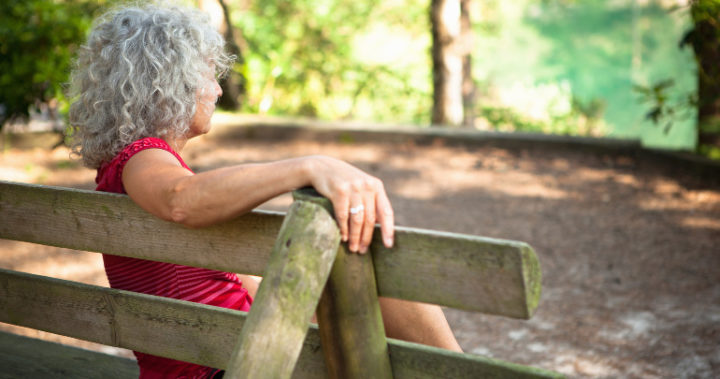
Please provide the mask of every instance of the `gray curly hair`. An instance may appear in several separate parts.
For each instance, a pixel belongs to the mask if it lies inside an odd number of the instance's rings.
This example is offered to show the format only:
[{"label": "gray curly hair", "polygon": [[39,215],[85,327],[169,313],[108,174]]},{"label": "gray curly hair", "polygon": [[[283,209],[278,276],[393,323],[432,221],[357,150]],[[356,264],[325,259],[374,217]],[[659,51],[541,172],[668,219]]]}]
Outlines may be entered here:
[{"label": "gray curly hair", "polygon": [[95,168],[109,161],[127,145],[138,139],[149,137],[181,136],[186,133],[196,109],[196,91],[207,86],[208,74],[214,64],[217,75],[225,74],[235,58],[224,52],[224,39],[210,24],[208,15],[196,10],[173,6],[147,5],[140,7],[126,7],[113,10],[100,17],[91,30],[86,44],[81,47],[71,76],[70,97],[73,101],[70,107],[69,117],[73,139],[72,152],[80,156],[85,166]]}]

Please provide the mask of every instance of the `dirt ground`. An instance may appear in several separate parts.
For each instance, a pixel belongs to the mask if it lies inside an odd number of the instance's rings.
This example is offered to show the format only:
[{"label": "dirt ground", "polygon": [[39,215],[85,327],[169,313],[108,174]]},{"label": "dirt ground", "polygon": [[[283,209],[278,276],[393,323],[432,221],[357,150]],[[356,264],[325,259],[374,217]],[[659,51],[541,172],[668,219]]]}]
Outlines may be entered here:
[{"label": "dirt ground", "polygon": [[[197,172],[240,162],[256,162],[320,153],[347,160],[385,180],[400,225],[526,241],[536,249],[543,269],[543,295],[535,317],[528,322],[446,309],[446,313],[460,344],[468,352],[558,371],[574,378],[720,378],[720,169],[688,163],[659,154],[623,148],[611,149],[574,144],[506,140],[465,143],[439,138],[383,137],[361,138],[348,133],[322,137],[311,133],[258,133],[253,129],[222,128],[188,145],[182,155]],[[107,285],[99,255],[0,240],[0,267]],[[0,179],[92,189],[94,174],[68,159],[68,149],[8,149],[0,157]],[[67,342],[67,338],[0,325],[1,329]],[[291,201],[287,195],[261,206],[266,209],[284,210]],[[103,351],[128,353],[119,349],[100,347]]]}]

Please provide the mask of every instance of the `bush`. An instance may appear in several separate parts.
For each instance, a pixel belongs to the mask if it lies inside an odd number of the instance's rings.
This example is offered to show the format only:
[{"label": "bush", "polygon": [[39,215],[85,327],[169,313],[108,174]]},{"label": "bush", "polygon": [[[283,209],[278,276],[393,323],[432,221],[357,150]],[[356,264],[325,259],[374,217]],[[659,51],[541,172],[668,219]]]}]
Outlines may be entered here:
[{"label": "bush", "polygon": [[63,91],[63,84],[67,82],[70,69],[71,59],[75,51],[83,41],[94,15],[105,2],[99,1],[27,0],[2,0],[0,4],[0,129],[6,121],[20,117],[25,119],[31,110],[49,102],[49,111],[57,117],[67,103]]}]

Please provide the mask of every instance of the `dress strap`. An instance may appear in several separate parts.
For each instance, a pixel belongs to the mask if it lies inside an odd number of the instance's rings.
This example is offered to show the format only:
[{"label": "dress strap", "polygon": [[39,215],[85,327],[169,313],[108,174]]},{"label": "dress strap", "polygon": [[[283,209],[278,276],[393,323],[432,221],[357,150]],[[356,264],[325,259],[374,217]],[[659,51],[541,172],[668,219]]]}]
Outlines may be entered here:
[{"label": "dress strap", "polygon": [[122,150],[116,157],[120,175],[122,174],[122,169],[130,158],[139,152],[148,149],[161,149],[169,152],[176,157],[183,167],[191,171],[190,169],[179,155],[179,154],[172,149],[167,142],[159,138],[152,137],[148,137],[133,142]]}]

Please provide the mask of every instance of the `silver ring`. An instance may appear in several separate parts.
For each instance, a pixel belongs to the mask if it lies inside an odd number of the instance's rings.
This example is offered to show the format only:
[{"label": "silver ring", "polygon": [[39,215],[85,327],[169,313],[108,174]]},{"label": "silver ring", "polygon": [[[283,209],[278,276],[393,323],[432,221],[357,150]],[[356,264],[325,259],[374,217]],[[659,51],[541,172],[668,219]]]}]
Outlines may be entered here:
[{"label": "silver ring", "polygon": [[356,207],[351,207],[350,210],[350,214],[353,215],[357,214],[363,211],[364,211],[364,205],[360,204],[362,205],[360,205]]}]

